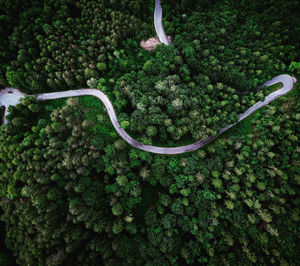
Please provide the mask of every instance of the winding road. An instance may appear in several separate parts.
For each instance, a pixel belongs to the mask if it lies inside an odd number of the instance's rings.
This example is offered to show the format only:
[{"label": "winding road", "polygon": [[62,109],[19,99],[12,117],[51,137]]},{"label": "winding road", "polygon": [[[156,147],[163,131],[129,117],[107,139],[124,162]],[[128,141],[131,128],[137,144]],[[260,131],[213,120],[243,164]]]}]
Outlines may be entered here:
[{"label": "winding road", "polygon": [[[129,144],[134,147],[145,151],[160,154],[167,154],[171,155],[175,154],[179,154],[196,150],[211,142],[223,133],[242,120],[250,115],[257,110],[273,101],[277,98],[287,93],[293,89],[296,79],[286,74],[282,74],[264,83],[262,86],[271,86],[279,82],[283,84],[282,88],[268,95],[263,102],[259,101],[254,105],[243,113],[239,115],[239,119],[236,123],[228,125],[220,130],[217,136],[208,138],[189,145],[174,147],[159,147],[140,143],[128,135],[125,130],[121,128],[116,116],[116,114],[112,104],[106,94],[96,89],[83,89],[49,93],[43,93],[35,95],[37,100],[41,101],[72,97],[85,96],[87,95],[96,97],[102,102],[107,110],[108,114],[113,125],[118,134]],[[19,100],[27,96],[21,93],[15,94],[13,93],[8,94],[7,92],[13,88],[7,88],[5,93],[0,92],[0,103],[3,102],[1,98],[4,94],[6,98],[13,97],[13,104],[17,104],[16,96]]]},{"label": "winding road", "polygon": [[171,44],[170,43],[166,34],[165,33],[163,26],[162,19],[162,10],[160,2],[160,0],[155,0],[154,20],[154,24],[156,32],[161,43],[163,43],[167,45]]},{"label": "winding road", "polygon": [[[273,101],[277,98],[287,93],[292,90],[297,80],[289,75],[285,74],[274,77],[273,79],[266,82],[261,86],[259,88],[266,86],[271,86],[277,83],[282,83],[284,87],[268,95],[263,102],[259,101],[254,105],[243,113],[239,115],[239,119],[236,123],[228,125],[220,130],[217,136],[207,138],[189,145],[174,147],[159,147],[140,143],[128,135],[125,130],[121,128],[116,116],[113,106],[107,95],[97,89],[83,89],[49,93],[43,93],[35,95],[37,100],[41,101],[72,97],[84,96],[89,95],[98,98],[104,105],[107,111],[111,121],[115,129],[120,136],[122,138],[129,144],[134,147],[145,151],[160,154],[166,154],[170,155],[183,153],[197,150],[215,139],[220,135],[242,120],[250,115],[257,110]],[[5,106],[5,112],[4,123],[8,123],[5,118],[8,113],[8,106],[17,104],[20,100],[26,96],[25,94],[13,88],[6,88],[0,92],[0,105]],[[154,19],[155,28],[160,41],[168,45],[169,42],[162,25],[162,8],[161,10],[160,0],[156,0],[155,4]]]}]

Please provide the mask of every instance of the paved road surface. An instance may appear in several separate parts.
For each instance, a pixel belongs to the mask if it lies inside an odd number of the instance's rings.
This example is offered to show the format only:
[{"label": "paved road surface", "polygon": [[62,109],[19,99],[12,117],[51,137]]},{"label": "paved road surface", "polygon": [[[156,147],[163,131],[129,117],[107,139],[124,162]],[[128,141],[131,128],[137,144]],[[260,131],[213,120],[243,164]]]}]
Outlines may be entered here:
[{"label": "paved road surface", "polygon": [[270,86],[280,82],[284,85],[282,88],[268,95],[263,102],[260,101],[246,111],[242,114],[240,114],[239,119],[236,123],[228,125],[220,130],[217,136],[208,138],[194,143],[189,145],[182,146],[169,148],[167,147],[160,147],[149,145],[145,145],[137,141],[128,135],[125,130],[121,128],[119,124],[113,107],[110,101],[106,95],[102,92],[98,90],[94,89],[85,89],[73,90],[61,92],[48,93],[36,94],[37,100],[48,100],[61,98],[74,97],[88,95],[96,97],[101,101],[102,101],[106,108],[111,121],[115,129],[122,138],[133,147],[149,152],[161,154],[178,154],[193,151],[198,149],[211,142],[217,137],[226,131],[234,125],[262,107],[268,104],[277,98],[287,93],[292,90],[296,81],[294,78],[288,75],[284,74],[285,75],[280,75],[264,83],[263,86]]},{"label": "paved road surface", "polygon": [[6,124],[7,124],[6,116],[9,114],[8,109],[9,106],[11,105],[15,106],[19,102],[21,98],[25,97],[25,95],[20,91],[16,89],[12,88],[6,88],[2,90],[0,90],[0,106],[4,106],[5,107],[5,111],[3,119],[3,123]]},{"label": "paved road surface", "polygon": [[170,43],[165,33],[162,22],[162,10],[160,2],[160,0],[155,0],[154,20],[154,23],[155,29],[161,43],[163,43],[167,45],[171,44]]},{"label": "paved road surface", "polygon": [[[281,82],[284,86],[282,88],[268,95],[263,102],[260,101],[239,116],[239,119],[236,123],[228,125],[220,130],[217,136],[208,138],[189,145],[169,148],[165,147],[160,147],[142,144],[131,137],[120,127],[113,107],[107,96],[101,91],[94,89],[83,89],[60,92],[36,94],[37,100],[48,100],[61,98],[74,97],[88,95],[96,97],[101,101],[102,101],[106,108],[111,121],[115,129],[118,133],[127,143],[136,148],[149,152],[161,154],[178,154],[193,151],[198,149],[209,143],[237,123],[253,113],[254,112],[279,97],[287,93],[293,89],[296,79],[288,75],[284,74],[285,75],[280,75],[264,83],[261,87],[268,86]],[[5,117],[8,114],[7,109],[9,105],[15,105],[24,95],[19,91],[12,88],[7,88],[0,92],[0,106],[3,105],[6,107]],[[155,29],[160,40],[163,44],[169,45],[169,41],[164,31],[162,23],[162,9],[160,4],[160,0],[156,0],[155,4],[154,21]],[[6,119],[4,117],[4,123],[7,123]]]},{"label": "paved road surface", "polygon": [[[284,85],[282,88],[268,95],[263,102],[259,101],[254,105],[242,114],[239,115],[239,119],[236,123],[228,125],[220,130],[217,136],[208,138],[189,145],[169,148],[167,147],[160,147],[149,145],[145,145],[137,141],[128,135],[125,130],[121,128],[116,116],[114,109],[108,97],[102,92],[96,89],[83,89],[60,92],[48,93],[44,93],[35,95],[37,99],[41,101],[62,98],[83,96],[88,95],[95,97],[102,101],[106,108],[111,121],[115,129],[122,138],[133,147],[149,152],[161,154],[178,154],[193,151],[198,149],[209,143],[240,121],[262,107],[268,104],[277,98],[287,93],[293,89],[296,79],[288,75],[284,74],[276,77],[264,83],[262,86],[270,86],[280,82]],[[9,105],[15,105],[26,95],[15,89],[11,88],[7,88],[4,90],[0,91],[0,105],[4,105],[7,109]],[[7,111],[6,111],[5,115],[7,115]]]},{"label": "paved road surface", "polygon": [[[102,92],[96,89],[83,89],[66,91],[49,93],[43,93],[35,95],[38,101],[52,100],[55,99],[88,95],[96,97],[104,104],[110,119],[115,129],[122,138],[133,147],[150,152],[162,154],[177,154],[196,150],[211,142],[217,137],[233,126],[237,123],[253,113],[257,110],[273,101],[277,98],[287,93],[293,89],[296,79],[288,75],[284,74],[285,75],[280,75],[264,83],[263,86],[271,86],[280,82],[284,85],[282,88],[268,95],[263,102],[259,101],[245,112],[239,116],[239,119],[236,123],[228,125],[220,130],[217,136],[208,138],[189,145],[182,146],[171,148],[151,146],[152,145],[145,145],[137,141],[128,135],[125,130],[121,128],[114,109],[108,97]],[[5,116],[8,114],[7,109],[9,105],[16,105],[20,100],[26,96],[18,90],[11,88],[7,88],[4,90],[0,91],[0,105],[5,106],[6,109]],[[3,123],[7,123],[6,118]]]}]

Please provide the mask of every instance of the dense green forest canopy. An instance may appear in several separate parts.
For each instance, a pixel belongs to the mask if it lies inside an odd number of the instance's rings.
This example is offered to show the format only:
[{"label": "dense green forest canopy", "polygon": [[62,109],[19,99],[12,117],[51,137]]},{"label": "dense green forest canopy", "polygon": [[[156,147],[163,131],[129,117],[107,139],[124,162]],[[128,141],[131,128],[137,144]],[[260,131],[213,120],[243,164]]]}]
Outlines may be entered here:
[{"label": "dense green forest canopy", "polygon": [[[195,152],[174,156],[152,154],[130,147],[115,133],[101,102],[91,97],[86,97],[40,102],[33,97],[26,97],[17,107],[10,107],[9,124],[0,126],[0,173],[1,219],[6,228],[1,231],[2,242],[10,251],[0,251],[0,265],[11,265],[14,259],[18,265],[260,265],[296,265],[300,259],[299,233],[300,227],[300,197],[299,122],[300,118],[299,87],[297,82],[294,90],[254,114],[206,147]],[[288,73],[300,79],[300,9],[298,1],[256,1],[162,0],[165,31],[173,38],[171,46],[160,45],[150,53],[140,47],[141,40],[154,36],[153,17],[154,1],[131,0],[89,1],[48,0],[40,1],[0,0],[0,85],[18,88],[29,94],[76,89],[83,87],[97,88],[107,94],[115,107],[121,126],[138,140],[146,144],[173,146],[192,142],[216,135],[220,128],[237,121],[238,115],[279,87],[255,89],[266,81],[279,74]]]}]

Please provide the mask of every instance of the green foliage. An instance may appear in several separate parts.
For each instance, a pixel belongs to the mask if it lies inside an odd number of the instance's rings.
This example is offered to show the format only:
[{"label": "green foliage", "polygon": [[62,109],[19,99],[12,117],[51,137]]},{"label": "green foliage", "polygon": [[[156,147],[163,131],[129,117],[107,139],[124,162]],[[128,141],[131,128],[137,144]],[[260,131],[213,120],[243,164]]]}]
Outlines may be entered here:
[{"label": "green foliage", "polygon": [[149,61],[146,61],[143,67],[143,70],[147,72],[151,72],[153,68],[153,64],[151,60],[147,60]]},{"label": "green foliage", "polygon": [[98,70],[103,71],[107,69],[107,67],[105,63],[103,62],[99,62],[101,63],[97,63],[97,66]]},{"label": "green foliage", "polygon": [[289,65],[289,70],[291,71],[295,71],[299,76],[300,74],[300,62],[291,62],[290,67]]},{"label": "green foliage", "polygon": [[4,266],[8,266],[9,265],[9,261],[7,255],[3,253],[0,253],[0,264]]},{"label": "green foliage", "polygon": [[116,203],[112,208],[112,212],[114,215],[119,216],[123,213],[123,209],[121,204],[120,203]]},{"label": "green foliage", "polygon": [[11,86],[15,88],[20,88],[24,87],[23,84],[23,80],[22,82],[23,77],[23,73],[19,71],[10,71],[6,72],[6,77],[9,84]]},{"label": "green foliage", "polygon": [[120,124],[121,128],[126,129],[130,124],[130,122],[128,121],[122,121]]},{"label": "green foliage", "polygon": [[[246,120],[236,134],[223,135],[208,146],[195,152],[172,157],[149,153],[132,148],[116,134],[102,104],[92,96],[40,103],[30,96],[10,110],[9,123],[0,127],[0,193],[3,212],[2,219],[6,225],[6,244],[12,251],[19,265],[288,265],[298,264],[299,206],[299,88],[297,84],[294,90]],[[177,146],[216,135],[220,128],[237,121],[238,115],[266,96],[271,88],[264,88],[254,93],[256,87],[272,77],[287,70],[297,75],[299,47],[299,8],[296,1],[210,1],[170,0],[162,1],[166,31],[173,36],[172,46],[159,45],[153,52],[144,51],[139,45],[142,38],[146,39],[153,35],[152,16],[153,7],[140,0],[124,1],[1,1],[0,28],[0,84],[21,88],[30,93],[48,90],[74,89],[81,86],[96,87],[108,94],[116,110],[121,126],[135,138],[148,145]],[[0,264],[7,263],[5,258],[0,256]]]},{"label": "green foliage", "polygon": [[[87,80],[91,78],[99,78],[98,70],[101,74],[115,68],[116,62],[107,62],[113,53],[119,65],[127,65],[121,57],[118,50],[122,40],[135,36],[135,31],[143,30],[141,19],[145,17],[148,7],[140,0],[131,1],[130,5],[125,1],[117,5],[114,1],[87,2],[83,0],[75,2],[48,1],[41,2],[34,0],[23,5],[18,1],[11,1],[2,0],[1,5],[0,23],[5,26],[1,27],[0,52],[0,83],[18,88],[22,88],[24,92],[30,92],[63,89],[67,87],[78,88],[86,85]],[[12,24],[13,15],[16,19]]]},{"label": "green foliage", "polygon": [[152,126],[149,126],[148,128],[147,126],[146,133],[149,137],[152,137],[156,135],[157,131],[156,127]]}]

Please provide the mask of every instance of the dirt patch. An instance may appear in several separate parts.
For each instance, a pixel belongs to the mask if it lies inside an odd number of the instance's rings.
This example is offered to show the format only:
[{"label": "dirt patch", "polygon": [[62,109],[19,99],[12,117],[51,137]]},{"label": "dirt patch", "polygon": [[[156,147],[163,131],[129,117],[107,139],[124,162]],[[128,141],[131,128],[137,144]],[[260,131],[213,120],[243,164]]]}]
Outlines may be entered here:
[{"label": "dirt patch", "polygon": [[[142,48],[147,50],[150,51],[156,48],[157,45],[161,44],[160,39],[159,41],[158,37],[152,37],[145,41],[143,39],[141,42],[141,46]],[[170,36],[168,36],[168,39],[171,44],[172,41],[172,37]]]}]

